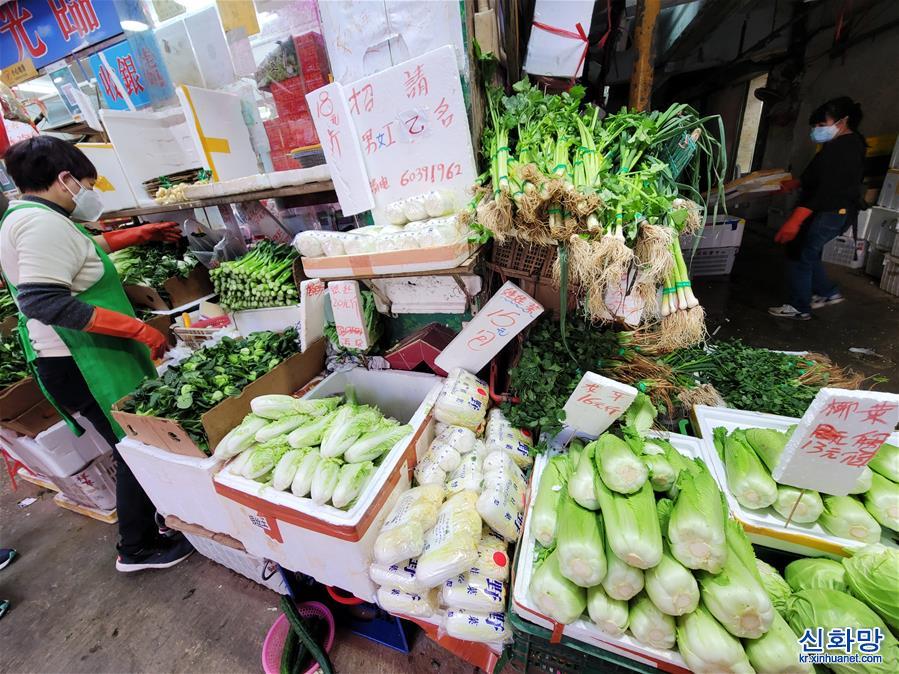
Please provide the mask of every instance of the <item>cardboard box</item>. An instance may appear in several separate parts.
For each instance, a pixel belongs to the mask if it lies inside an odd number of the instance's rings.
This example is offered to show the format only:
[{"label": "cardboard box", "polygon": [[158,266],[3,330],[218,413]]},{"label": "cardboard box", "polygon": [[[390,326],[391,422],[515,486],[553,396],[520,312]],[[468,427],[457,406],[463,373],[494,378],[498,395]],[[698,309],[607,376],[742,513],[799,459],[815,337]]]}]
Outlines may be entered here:
[{"label": "cardboard box", "polygon": [[[308,382],[324,368],[325,352],[325,339],[320,339],[305,352],[294,354],[270,371],[245,387],[240,395],[227,398],[201,416],[210,452],[219,441],[250,412],[250,401],[257,396],[274,393],[292,393]],[[116,402],[112,410],[113,415],[128,436],[146,444],[186,456],[207,457],[177,421],[159,417],[143,416],[121,410],[130,395]]]},{"label": "cardboard box", "polygon": [[18,315],[15,314],[4,319],[0,324],[0,335],[6,336],[11,334],[18,328]]},{"label": "cardboard box", "polygon": [[214,292],[208,270],[203,264],[198,264],[186,278],[175,277],[169,278],[164,284],[164,288],[169,295],[170,300],[168,302],[162,298],[156,289],[145,286],[135,285],[127,285],[123,288],[133,305],[160,311],[164,311],[183,306],[196,299],[207,296]]},{"label": "cardboard box", "polygon": [[468,241],[436,247],[365,254],[310,258],[302,257],[302,263],[305,274],[310,278],[332,279],[336,278],[359,277],[451,269],[458,266],[470,257],[474,249]]},{"label": "cardboard box", "polygon": [[37,382],[32,377],[28,377],[0,391],[0,426],[8,428],[22,435],[33,438],[61,420],[60,416],[54,407],[44,396]]},{"label": "cardboard box", "polygon": [[143,322],[162,333],[165,337],[169,346],[174,346],[176,341],[175,335],[172,331],[174,316],[168,315],[158,315]]}]

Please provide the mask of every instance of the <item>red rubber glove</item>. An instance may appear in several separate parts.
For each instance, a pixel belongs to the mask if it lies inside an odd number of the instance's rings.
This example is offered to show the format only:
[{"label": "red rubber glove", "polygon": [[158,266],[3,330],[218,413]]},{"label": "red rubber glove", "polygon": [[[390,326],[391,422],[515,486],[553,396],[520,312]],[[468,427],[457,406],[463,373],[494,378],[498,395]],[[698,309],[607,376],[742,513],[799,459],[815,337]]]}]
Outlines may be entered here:
[{"label": "red rubber glove", "polygon": [[172,243],[178,242],[182,235],[178,222],[159,222],[102,233],[112,252],[135,245],[139,245],[154,241],[162,241]]},{"label": "red rubber glove", "polygon": [[161,332],[135,318],[97,306],[90,321],[84,330],[88,332],[140,341],[149,347],[152,359],[156,360],[164,354],[167,346],[166,338]]},{"label": "red rubber glove", "polygon": [[776,243],[785,244],[795,239],[798,234],[803,223],[813,212],[812,210],[804,207],[797,207],[776,234],[774,239]]}]

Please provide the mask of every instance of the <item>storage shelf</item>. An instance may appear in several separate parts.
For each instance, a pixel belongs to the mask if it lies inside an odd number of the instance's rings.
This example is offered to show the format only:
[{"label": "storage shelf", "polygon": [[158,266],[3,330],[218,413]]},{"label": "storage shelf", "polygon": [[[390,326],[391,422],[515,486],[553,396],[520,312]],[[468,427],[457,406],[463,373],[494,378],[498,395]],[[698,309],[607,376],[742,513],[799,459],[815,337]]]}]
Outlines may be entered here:
[{"label": "storage shelf", "polygon": [[459,265],[453,268],[445,269],[380,274],[376,273],[343,275],[324,278],[322,280],[326,282],[345,280],[361,280],[437,276],[457,276],[474,274],[474,270],[479,258],[480,248]]},{"label": "storage shelf", "polygon": [[337,198],[332,181],[328,180],[277,188],[272,188],[229,195],[217,196],[204,199],[114,211],[103,214],[102,220],[135,217],[198,208],[265,199],[290,197],[308,195],[315,197],[310,204],[337,203]]}]

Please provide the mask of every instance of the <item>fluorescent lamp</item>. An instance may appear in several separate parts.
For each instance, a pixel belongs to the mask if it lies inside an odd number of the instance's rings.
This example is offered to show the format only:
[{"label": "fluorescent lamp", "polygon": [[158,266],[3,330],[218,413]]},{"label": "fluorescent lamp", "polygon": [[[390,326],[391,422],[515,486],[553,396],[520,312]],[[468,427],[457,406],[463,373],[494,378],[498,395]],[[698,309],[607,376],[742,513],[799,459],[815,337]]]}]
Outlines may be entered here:
[{"label": "fluorescent lamp", "polygon": [[141,21],[128,19],[124,20],[120,20],[120,24],[123,30],[134,32],[142,32],[148,30],[149,26],[145,23]]}]

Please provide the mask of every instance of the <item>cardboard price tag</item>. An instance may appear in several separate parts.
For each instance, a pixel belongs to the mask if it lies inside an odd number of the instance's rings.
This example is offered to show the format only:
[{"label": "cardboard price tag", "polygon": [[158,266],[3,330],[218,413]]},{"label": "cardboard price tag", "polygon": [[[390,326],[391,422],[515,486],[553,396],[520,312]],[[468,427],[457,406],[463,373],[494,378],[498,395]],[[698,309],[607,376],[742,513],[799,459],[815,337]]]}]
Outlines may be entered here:
[{"label": "cardboard price tag", "polygon": [[624,413],[637,396],[638,392],[635,388],[588,371],[582,378],[563,408],[566,415],[565,425],[591,437],[596,437],[603,433],[620,416]]},{"label": "cardboard price tag", "polygon": [[899,424],[899,396],[889,393],[823,388],[818,393],[793,433],[772,476],[779,483],[805,489],[811,489],[834,495],[847,495],[866,465]]},{"label": "cardboard price tag", "polygon": [[520,332],[544,312],[545,308],[511,282],[507,282],[498,291],[435,360],[435,364],[446,372],[459,367],[475,373],[479,371],[507,344]]},{"label": "cardboard price tag", "polygon": [[369,348],[370,341],[362,309],[362,300],[358,281],[336,281],[328,284],[331,306],[340,345],[348,349],[365,350]]},{"label": "cardboard price tag", "polygon": [[309,279],[300,282],[300,311],[301,315],[300,330],[301,352],[305,352],[309,345],[314,343],[323,336],[323,332],[325,320],[324,312],[325,300],[325,283],[318,279]]}]

